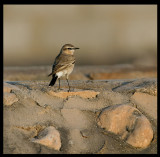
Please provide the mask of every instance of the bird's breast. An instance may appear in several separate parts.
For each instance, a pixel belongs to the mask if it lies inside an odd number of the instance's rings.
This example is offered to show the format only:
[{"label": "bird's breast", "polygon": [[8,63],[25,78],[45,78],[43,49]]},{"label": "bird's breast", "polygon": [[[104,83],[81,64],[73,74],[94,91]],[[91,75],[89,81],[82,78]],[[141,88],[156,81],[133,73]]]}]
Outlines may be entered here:
[{"label": "bird's breast", "polygon": [[59,78],[65,76],[69,76],[73,70],[74,66],[73,64],[71,65],[65,69],[56,73],[56,74],[58,77]]}]

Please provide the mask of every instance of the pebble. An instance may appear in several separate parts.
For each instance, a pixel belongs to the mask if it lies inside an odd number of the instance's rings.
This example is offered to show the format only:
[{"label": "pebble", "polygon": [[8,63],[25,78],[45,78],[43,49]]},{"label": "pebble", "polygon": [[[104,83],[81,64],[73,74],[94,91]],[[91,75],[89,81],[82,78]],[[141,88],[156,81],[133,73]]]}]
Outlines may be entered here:
[{"label": "pebble", "polygon": [[3,82],[3,92],[7,92],[10,93],[12,89],[19,90],[19,88],[17,86],[9,84],[10,83]]},{"label": "pebble", "polygon": [[61,146],[61,140],[59,131],[54,128],[56,127],[50,126],[46,128],[41,131],[40,132],[37,137],[34,138],[30,140],[33,142],[38,143],[42,145],[44,145],[48,147],[52,148],[56,150],[60,150]]},{"label": "pebble", "polygon": [[4,92],[3,95],[3,104],[8,106],[13,104],[13,103],[18,101],[18,99],[14,93],[12,93]]}]

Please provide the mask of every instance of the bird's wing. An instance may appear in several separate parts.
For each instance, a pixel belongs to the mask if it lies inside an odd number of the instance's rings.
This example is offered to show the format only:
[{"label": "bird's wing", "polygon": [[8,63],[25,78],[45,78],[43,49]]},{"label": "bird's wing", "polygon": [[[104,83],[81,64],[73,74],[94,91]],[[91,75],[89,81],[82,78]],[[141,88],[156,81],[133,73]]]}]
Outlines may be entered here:
[{"label": "bird's wing", "polygon": [[54,74],[54,70],[59,61],[60,53],[55,59],[55,60],[52,66],[52,72],[47,76],[50,76]]},{"label": "bird's wing", "polygon": [[57,57],[53,65],[52,74],[54,74],[60,71],[61,71],[75,63],[75,57],[72,55],[65,55],[61,54],[58,58]]}]

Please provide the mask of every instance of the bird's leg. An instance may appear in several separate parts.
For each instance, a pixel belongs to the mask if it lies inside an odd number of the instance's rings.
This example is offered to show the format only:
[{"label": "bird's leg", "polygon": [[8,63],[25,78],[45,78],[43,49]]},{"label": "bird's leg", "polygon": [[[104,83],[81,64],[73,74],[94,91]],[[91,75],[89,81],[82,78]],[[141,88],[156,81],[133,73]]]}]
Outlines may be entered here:
[{"label": "bird's leg", "polygon": [[69,93],[70,89],[68,78],[66,78],[68,85],[69,89],[68,91]]},{"label": "bird's leg", "polygon": [[60,90],[60,78],[58,79],[59,81],[59,86],[58,90]]}]

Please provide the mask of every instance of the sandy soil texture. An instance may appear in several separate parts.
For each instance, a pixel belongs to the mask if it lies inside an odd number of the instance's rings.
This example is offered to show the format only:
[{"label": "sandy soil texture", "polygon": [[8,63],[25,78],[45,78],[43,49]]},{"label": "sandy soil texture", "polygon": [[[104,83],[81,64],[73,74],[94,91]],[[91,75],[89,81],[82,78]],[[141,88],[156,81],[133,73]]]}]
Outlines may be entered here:
[{"label": "sandy soil texture", "polygon": [[[66,80],[61,80],[61,90],[58,90],[58,81],[53,88],[48,86],[50,77],[45,80],[38,79],[29,81],[19,80],[14,80],[14,78],[21,78],[17,74],[16,70],[7,69],[4,79],[3,87],[3,115],[4,119],[3,150],[5,154],[91,154],[143,154],[157,154],[157,79],[152,76],[144,78],[112,79],[96,79],[91,78],[91,73],[106,73],[106,69],[101,67],[101,70],[93,70],[91,67],[82,73],[81,68],[75,70],[72,77],[80,78],[79,80],[70,80],[71,92],[68,92],[68,86]],[[123,71],[115,67],[112,67],[113,72],[118,71]],[[9,79],[13,73],[15,73],[10,81]],[[44,71],[44,73],[48,73],[50,69]],[[141,73],[145,72],[141,69]],[[42,73],[38,75],[42,77]],[[136,69],[132,67],[127,67],[129,68]],[[83,79],[81,81],[80,75]],[[37,76],[35,73],[35,79]],[[99,77],[97,74],[95,77]]]}]

